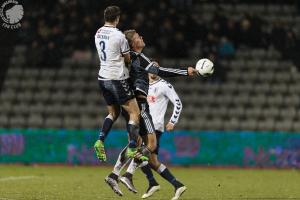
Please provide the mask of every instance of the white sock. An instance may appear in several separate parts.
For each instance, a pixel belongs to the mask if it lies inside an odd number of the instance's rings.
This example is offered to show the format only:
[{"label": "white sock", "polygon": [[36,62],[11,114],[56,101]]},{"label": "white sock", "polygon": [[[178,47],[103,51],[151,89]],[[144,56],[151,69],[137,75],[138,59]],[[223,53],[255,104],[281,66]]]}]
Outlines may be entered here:
[{"label": "white sock", "polygon": [[135,161],[133,158],[129,165],[126,172],[131,173],[129,174],[134,174],[136,170],[140,167],[142,167],[148,164],[148,161],[145,161],[139,164],[140,163],[135,162]]},{"label": "white sock", "polygon": [[126,151],[128,146],[126,146],[120,153],[118,157],[118,159],[116,163],[112,172],[118,176],[119,176],[121,172],[124,167],[131,159],[132,158],[128,158],[126,155]]},{"label": "white sock", "polygon": [[167,167],[163,164],[160,164],[160,165],[157,170],[157,171],[160,175],[166,168]]}]

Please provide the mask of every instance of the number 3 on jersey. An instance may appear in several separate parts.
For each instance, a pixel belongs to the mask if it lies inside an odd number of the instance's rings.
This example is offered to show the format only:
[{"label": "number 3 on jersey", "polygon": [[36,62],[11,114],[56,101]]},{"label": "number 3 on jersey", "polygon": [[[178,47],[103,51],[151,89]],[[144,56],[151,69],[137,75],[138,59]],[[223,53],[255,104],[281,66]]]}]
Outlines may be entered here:
[{"label": "number 3 on jersey", "polygon": [[102,53],[100,58],[102,61],[106,61],[105,45],[105,42],[104,41],[100,41],[99,46],[100,44],[101,51]]}]

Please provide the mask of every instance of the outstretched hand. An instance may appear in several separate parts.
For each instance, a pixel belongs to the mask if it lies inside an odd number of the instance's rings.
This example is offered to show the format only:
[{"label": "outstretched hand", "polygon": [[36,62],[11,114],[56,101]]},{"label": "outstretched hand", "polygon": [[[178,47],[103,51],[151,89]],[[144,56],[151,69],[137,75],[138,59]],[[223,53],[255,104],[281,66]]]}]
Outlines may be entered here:
[{"label": "outstretched hand", "polygon": [[152,61],[156,67],[160,67],[159,63],[155,61]]},{"label": "outstretched hand", "polygon": [[198,74],[198,71],[193,67],[188,67],[188,76],[193,76]]}]

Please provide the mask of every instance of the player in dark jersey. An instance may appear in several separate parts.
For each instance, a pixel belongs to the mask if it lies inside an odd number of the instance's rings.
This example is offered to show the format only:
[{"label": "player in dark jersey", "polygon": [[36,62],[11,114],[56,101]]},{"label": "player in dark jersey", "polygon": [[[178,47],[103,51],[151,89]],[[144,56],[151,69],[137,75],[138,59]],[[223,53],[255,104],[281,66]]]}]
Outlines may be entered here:
[{"label": "player in dark jersey", "polygon": [[[144,143],[148,146],[144,146],[136,157],[139,158],[142,156],[149,156],[156,148],[156,139],[155,128],[152,121],[147,100],[147,96],[149,87],[149,82],[148,73],[156,74],[162,77],[183,76],[193,76],[198,72],[192,67],[176,69],[174,68],[170,68],[158,67],[157,63],[152,61],[141,52],[145,46],[143,39],[135,30],[129,30],[124,32],[132,51],[131,52],[131,57],[132,61],[130,73],[130,84],[134,90],[137,101],[141,112],[140,123],[140,135],[142,136]],[[119,176],[122,169],[130,159],[125,154],[127,146],[125,147],[120,154],[117,162],[112,172],[108,177],[117,180]],[[132,177],[129,173],[128,176],[123,176],[121,180],[131,191],[136,192],[135,188],[130,186],[133,186],[132,181]],[[112,188],[118,195],[123,195],[119,187],[113,187],[110,185]]]},{"label": "player in dark jersey", "polygon": [[156,143],[155,130],[150,113],[149,108],[147,101],[147,97],[149,86],[149,80],[148,73],[156,74],[162,77],[168,77],[195,75],[196,71],[193,67],[185,68],[187,67],[182,67],[178,69],[170,68],[158,67],[156,62],[152,62],[149,58],[142,53],[145,46],[143,39],[135,30],[128,30],[124,32],[124,33],[127,40],[131,49],[130,53],[132,62],[130,72],[130,84],[134,91],[141,113],[140,130],[140,134],[145,134],[147,138],[147,146],[150,153],[156,149]]}]

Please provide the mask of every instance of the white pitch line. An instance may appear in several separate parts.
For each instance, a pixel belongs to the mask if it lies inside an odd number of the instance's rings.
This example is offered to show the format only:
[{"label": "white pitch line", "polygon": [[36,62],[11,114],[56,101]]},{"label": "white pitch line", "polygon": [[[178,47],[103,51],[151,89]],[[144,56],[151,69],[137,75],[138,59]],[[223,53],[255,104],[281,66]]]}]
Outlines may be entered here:
[{"label": "white pitch line", "polygon": [[[19,180],[34,179],[39,177],[36,176],[9,176],[11,177],[6,177],[0,178],[0,182],[3,181],[10,181]],[[1,197],[0,199],[1,200]]]},{"label": "white pitch line", "polygon": [[5,198],[1,198],[0,196],[0,200],[13,200],[15,199]]}]

